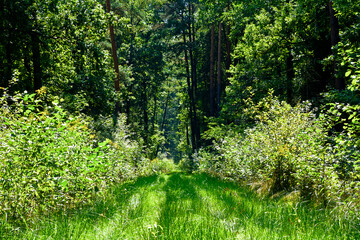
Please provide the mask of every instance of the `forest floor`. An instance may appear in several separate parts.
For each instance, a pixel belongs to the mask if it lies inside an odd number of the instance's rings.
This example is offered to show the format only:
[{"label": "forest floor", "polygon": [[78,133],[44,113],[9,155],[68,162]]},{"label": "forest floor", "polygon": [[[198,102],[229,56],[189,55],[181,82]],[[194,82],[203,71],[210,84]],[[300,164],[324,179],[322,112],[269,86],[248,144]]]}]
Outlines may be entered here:
[{"label": "forest floor", "polygon": [[27,229],[13,236],[17,239],[163,239],[323,239],[359,239],[359,231],[349,222],[340,217],[332,210],[316,209],[303,204],[292,204],[279,200],[267,198],[260,198],[252,191],[232,183],[222,181],[204,174],[197,174],[174,173],[170,174],[146,177],[119,186],[113,189],[109,196],[80,209],[45,218]]}]

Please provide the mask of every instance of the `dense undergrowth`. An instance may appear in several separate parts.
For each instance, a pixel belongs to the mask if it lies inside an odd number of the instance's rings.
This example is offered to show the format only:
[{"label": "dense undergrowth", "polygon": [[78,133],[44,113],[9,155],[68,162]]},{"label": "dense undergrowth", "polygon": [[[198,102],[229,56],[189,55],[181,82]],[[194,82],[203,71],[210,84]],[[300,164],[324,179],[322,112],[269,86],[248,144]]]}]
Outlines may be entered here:
[{"label": "dense undergrowth", "polygon": [[[0,230],[12,229],[16,225],[29,225],[37,216],[66,209],[77,207],[90,202],[97,196],[103,195],[111,185],[141,176],[161,172],[169,168],[169,160],[156,160],[152,162],[144,157],[141,144],[137,141],[131,140],[129,131],[122,116],[118,117],[116,126],[111,125],[112,130],[107,138],[101,137],[102,133],[93,130],[97,122],[82,115],[72,115],[61,107],[61,99],[47,96],[43,89],[36,94],[20,94],[13,96],[5,94],[1,97],[0,120]],[[101,125],[106,126],[104,120]]]},{"label": "dense undergrowth", "polygon": [[[327,104],[322,111],[314,109],[308,101],[292,106],[285,102],[282,102],[271,95],[256,103],[250,98],[245,101],[244,118],[245,125],[237,131],[235,127],[215,127],[208,131],[207,137],[213,139],[213,145],[209,148],[200,150],[194,157],[195,161],[200,169],[215,175],[247,183],[263,183],[259,191],[268,194],[291,192],[297,192],[301,200],[310,200],[314,203],[324,205],[332,204],[341,205],[351,204],[355,212],[359,205],[360,181],[359,119],[356,105],[352,106],[348,104]],[[247,124],[253,120],[253,125]],[[341,131],[335,131],[341,126]]]}]

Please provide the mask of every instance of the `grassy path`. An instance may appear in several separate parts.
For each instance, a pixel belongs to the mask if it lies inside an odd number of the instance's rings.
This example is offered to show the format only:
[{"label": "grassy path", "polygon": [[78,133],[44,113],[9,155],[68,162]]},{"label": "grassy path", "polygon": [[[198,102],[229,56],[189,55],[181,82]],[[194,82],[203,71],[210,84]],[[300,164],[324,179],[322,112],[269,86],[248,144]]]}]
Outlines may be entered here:
[{"label": "grassy path", "polygon": [[333,212],[322,210],[314,210],[301,206],[294,206],[267,199],[259,199],[252,193],[233,184],[220,181],[205,175],[189,175],[177,173],[169,175],[153,176],[140,179],[133,183],[127,183],[113,190],[111,196],[104,201],[99,201],[91,206],[36,223],[34,227],[16,238],[31,239],[170,239],[310,239],[360,239],[359,230],[349,222],[339,217]]}]

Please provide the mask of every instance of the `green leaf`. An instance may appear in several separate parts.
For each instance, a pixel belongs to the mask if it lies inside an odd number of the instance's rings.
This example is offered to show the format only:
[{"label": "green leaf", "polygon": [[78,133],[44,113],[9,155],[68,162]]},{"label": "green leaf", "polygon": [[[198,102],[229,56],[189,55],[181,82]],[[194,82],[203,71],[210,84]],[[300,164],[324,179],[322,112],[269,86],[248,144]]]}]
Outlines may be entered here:
[{"label": "green leaf", "polygon": [[350,70],[349,70],[345,73],[345,77],[349,77],[351,75],[352,71]]}]

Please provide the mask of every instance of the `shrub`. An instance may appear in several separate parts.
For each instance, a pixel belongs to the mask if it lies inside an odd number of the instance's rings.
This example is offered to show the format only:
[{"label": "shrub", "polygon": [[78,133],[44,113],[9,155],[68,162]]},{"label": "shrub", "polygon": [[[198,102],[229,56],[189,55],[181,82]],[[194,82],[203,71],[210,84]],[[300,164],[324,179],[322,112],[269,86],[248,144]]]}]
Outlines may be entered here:
[{"label": "shrub", "polygon": [[237,180],[256,181],[260,180],[270,182],[272,192],[299,189],[303,197],[308,198],[314,197],[324,200],[329,193],[327,188],[336,188],[337,182],[333,167],[334,155],[330,152],[331,148],[327,142],[327,132],[322,121],[316,118],[315,114],[310,109],[310,103],[304,102],[293,107],[285,102],[281,102],[270,95],[257,104],[250,105],[248,110],[256,120],[255,126],[247,129],[243,133],[229,134],[220,140],[214,143],[214,149],[218,154],[212,157],[202,155],[200,159],[200,168],[205,168],[222,176]]},{"label": "shrub", "polygon": [[134,176],[134,167],[139,156],[139,146],[134,142],[127,140],[125,123],[123,119],[118,123],[120,127],[116,133],[114,141],[106,140],[101,142],[96,139],[95,133],[88,128],[89,122],[82,116],[73,117],[60,107],[59,100],[55,99],[52,104],[46,105],[34,94],[25,94],[13,96],[5,95],[1,98],[0,119],[0,215],[16,220],[21,219],[52,210],[72,207],[89,201],[95,193],[99,194],[105,191],[106,187],[112,184]]},{"label": "shrub", "polygon": [[167,158],[167,154],[160,154],[160,156],[159,157],[152,160],[150,166],[152,173],[158,174],[161,173],[168,173],[175,172],[177,169],[177,167],[172,159]]}]

